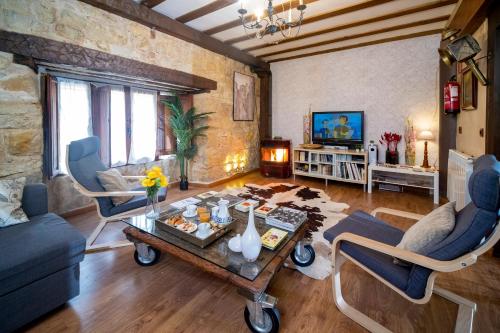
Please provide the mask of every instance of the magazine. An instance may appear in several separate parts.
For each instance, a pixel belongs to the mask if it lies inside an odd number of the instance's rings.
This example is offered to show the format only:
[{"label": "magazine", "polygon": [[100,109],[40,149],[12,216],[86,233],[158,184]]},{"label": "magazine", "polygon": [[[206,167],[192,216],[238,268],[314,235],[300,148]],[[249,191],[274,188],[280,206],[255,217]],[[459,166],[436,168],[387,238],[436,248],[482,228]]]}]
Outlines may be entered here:
[{"label": "magazine", "polygon": [[293,232],[299,228],[307,219],[307,214],[305,211],[301,211],[285,207],[280,207],[271,213],[266,217],[266,224],[270,225]]},{"label": "magazine", "polygon": [[205,192],[197,195],[198,197],[202,199],[206,199],[214,196],[218,194],[218,192],[214,191],[207,191],[209,192]]},{"label": "magazine", "polygon": [[251,206],[256,207],[259,205],[259,201],[254,200],[250,199],[248,199],[240,203],[235,206],[235,209],[242,212],[249,212]]},{"label": "magazine", "polygon": [[271,212],[275,210],[278,206],[274,204],[267,203],[257,208],[254,212],[255,216],[261,217],[262,218],[266,218]]},{"label": "magazine", "polygon": [[273,250],[277,248],[288,235],[288,232],[286,231],[275,228],[271,228],[262,236],[261,237],[263,247]]},{"label": "magazine", "polygon": [[211,197],[207,199],[206,204],[210,205],[211,206],[218,206],[218,204],[219,200],[223,199],[229,201],[228,207],[231,207],[236,205],[244,201],[245,199],[240,197],[228,194],[223,194],[225,195],[218,195]]}]

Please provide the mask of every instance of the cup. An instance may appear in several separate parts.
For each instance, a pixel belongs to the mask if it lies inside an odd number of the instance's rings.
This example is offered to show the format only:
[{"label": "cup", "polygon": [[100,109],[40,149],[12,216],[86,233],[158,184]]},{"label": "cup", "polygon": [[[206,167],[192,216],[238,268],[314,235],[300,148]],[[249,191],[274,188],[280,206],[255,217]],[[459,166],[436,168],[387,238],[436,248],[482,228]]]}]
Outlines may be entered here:
[{"label": "cup", "polygon": [[208,236],[209,232],[210,234],[211,227],[209,223],[200,223],[198,226],[198,231],[199,235],[203,237]]},{"label": "cup", "polygon": [[187,214],[191,216],[196,215],[197,211],[197,206],[191,204],[186,207],[186,210]]}]

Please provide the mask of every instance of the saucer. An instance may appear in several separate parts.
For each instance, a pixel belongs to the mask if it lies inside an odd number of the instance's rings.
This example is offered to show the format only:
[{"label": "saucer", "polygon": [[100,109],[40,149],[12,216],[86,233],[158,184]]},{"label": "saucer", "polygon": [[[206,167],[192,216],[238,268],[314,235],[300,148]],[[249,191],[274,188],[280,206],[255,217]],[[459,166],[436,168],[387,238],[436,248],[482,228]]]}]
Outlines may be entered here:
[{"label": "saucer", "polygon": [[197,216],[197,214],[195,211],[194,214],[189,214],[188,211],[184,211],[182,214],[183,217],[188,218],[192,218],[196,216]]}]

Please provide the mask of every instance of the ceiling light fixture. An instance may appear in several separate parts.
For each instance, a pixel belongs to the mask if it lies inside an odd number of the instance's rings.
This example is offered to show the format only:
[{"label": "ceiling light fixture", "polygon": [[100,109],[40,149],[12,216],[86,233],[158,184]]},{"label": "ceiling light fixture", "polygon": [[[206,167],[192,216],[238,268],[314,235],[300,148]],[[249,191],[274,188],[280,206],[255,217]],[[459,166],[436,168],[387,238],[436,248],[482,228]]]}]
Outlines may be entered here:
[{"label": "ceiling light fixture", "polygon": [[[286,1],[281,4],[283,8],[282,12],[287,12],[287,19],[281,17],[276,13],[274,11],[273,2],[272,0],[268,0],[267,9],[265,13],[261,8],[257,9],[253,17],[244,17],[249,12],[245,8],[245,1],[242,0],[240,9],[238,11],[242,25],[247,35],[252,38],[254,37],[248,34],[248,30],[256,30],[255,35],[255,38],[261,39],[268,34],[272,36],[279,31],[284,39],[295,37],[299,34],[306,5],[300,0],[296,9],[299,13],[299,16],[297,20],[293,20],[292,3],[296,1],[288,0],[288,11],[286,11],[285,5]],[[292,28],[296,28],[297,26],[296,33],[292,35]]]}]

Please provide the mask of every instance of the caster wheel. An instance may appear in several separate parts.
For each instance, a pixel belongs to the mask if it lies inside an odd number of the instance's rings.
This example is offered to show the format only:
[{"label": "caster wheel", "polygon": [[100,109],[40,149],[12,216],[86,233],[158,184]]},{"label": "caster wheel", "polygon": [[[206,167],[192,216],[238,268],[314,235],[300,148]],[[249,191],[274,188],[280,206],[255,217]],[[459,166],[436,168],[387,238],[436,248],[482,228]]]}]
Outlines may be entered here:
[{"label": "caster wheel", "polygon": [[305,245],[304,248],[305,252],[302,256],[298,256],[296,252],[295,247],[293,250],[290,255],[292,260],[294,264],[301,267],[305,267],[309,266],[314,262],[315,258],[315,252],[312,246],[310,245]]},{"label": "caster wheel", "polygon": [[263,308],[264,321],[264,325],[262,327],[253,323],[250,317],[250,313],[247,307],[245,307],[244,314],[245,321],[247,325],[251,332],[258,333],[276,333],[279,331],[280,319],[280,314],[277,308]]},{"label": "caster wheel", "polygon": [[151,266],[157,263],[160,257],[161,252],[160,251],[149,246],[147,246],[148,251],[148,255],[146,256],[141,256],[137,250],[135,250],[134,255],[134,259],[138,265],[143,266]]}]

